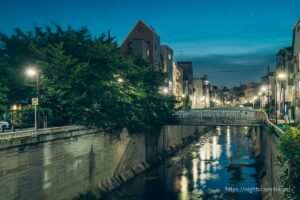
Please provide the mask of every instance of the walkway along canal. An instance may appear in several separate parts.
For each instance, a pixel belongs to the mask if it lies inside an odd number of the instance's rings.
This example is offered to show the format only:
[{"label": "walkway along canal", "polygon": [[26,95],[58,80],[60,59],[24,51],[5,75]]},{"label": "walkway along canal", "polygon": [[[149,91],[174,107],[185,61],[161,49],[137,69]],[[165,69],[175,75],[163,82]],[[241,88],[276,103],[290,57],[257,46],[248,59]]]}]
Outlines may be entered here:
[{"label": "walkway along canal", "polygon": [[196,141],[182,150],[175,156],[169,158],[159,165],[134,178],[105,197],[104,199],[109,200],[129,199],[134,200],[143,199],[147,200],[160,199],[180,199],[184,200],[193,199],[259,199],[260,193],[254,189],[258,187],[256,176],[256,170],[254,166],[255,159],[251,157],[253,152],[251,139],[248,135],[249,132],[248,127],[230,127],[225,126],[213,130],[203,135]]}]

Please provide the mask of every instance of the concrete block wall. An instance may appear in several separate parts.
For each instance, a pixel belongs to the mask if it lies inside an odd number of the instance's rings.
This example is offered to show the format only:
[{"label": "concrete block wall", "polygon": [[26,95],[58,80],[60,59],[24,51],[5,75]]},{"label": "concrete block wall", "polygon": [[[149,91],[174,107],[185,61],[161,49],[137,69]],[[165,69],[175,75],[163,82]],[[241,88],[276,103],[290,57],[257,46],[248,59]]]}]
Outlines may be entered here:
[{"label": "concrete block wall", "polygon": [[94,132],[90,130],[77,130],[73,132],[68,131],[49,135],[45,134],[37,137],[22,138],[16,139],[19,141],[0,141],[0,199],[54,199],[72,199],[80,194],[89,191],[96,191],[99,189],[103,191],[109,191],[141,172],[150,166],[149,162],[150,158],[155,156],[172,146],[181,144],[185,138],[193,135],[200,128],[193,126],[166,126],[164,131],[154,134],[129,134],[125,128],[118,133],[114,133],[108,134],[95,129]]},{"label": "concrete block wall", "polygon": [[263,169],[259,169],[265,173],[265,175],[260,181],[261,183],[261,187],[268,188],[274,188],[270,192],[262,194],[264,198],[262,199],[266,199],[271,198],[275,200],[279,200],[283,199],[283,195],[280,189],[281,187],[279,181],[282,170],[278,162],[278,157],[281,155],[277,147],[279,143],[279,138],[277,135],[269,133],[269,128],[265,125],[264,126],[255,128],[254,131],[256,139],[256,150],[257,150],[261,160],[263,163]]}]

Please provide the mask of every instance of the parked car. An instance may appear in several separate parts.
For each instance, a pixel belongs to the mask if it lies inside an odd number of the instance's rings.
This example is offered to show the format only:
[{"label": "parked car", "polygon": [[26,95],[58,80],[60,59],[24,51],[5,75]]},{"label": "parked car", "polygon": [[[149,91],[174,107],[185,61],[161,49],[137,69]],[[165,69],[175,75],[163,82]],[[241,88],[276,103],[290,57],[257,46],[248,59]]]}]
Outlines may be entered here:
[{"label": "parked car", "polygon": [[6,130],[4,129],[9,129],[9,123],[5,121],[0,121],[0,131],[3,132]]}]

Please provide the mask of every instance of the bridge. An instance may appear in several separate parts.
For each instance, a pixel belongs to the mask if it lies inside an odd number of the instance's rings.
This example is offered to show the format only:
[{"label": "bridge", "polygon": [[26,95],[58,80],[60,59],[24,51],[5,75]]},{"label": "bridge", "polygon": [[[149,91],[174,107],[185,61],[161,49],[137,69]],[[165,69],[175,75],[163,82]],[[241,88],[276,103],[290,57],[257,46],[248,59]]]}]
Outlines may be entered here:
[{"label": "bridge", "polygon": [[193,125],[214,126],[251,126],[261,126],[261,121],[262,117],[258,114],[259,112],[252,109],[242,108],[213,108],[209,109],[201,109],[185,110],[177,111],[176,115],[179,117],[180,124],[187,125]]}]

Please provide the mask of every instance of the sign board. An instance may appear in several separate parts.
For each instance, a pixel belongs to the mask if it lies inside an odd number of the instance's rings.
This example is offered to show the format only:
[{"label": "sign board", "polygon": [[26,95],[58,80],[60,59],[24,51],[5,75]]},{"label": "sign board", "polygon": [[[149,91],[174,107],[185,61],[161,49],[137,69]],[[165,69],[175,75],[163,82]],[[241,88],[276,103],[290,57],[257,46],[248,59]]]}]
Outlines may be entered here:
[{"label": "sign board", "polygon": [[32,98],[32,105],[37,106],[39,103],[38,98]]}]

